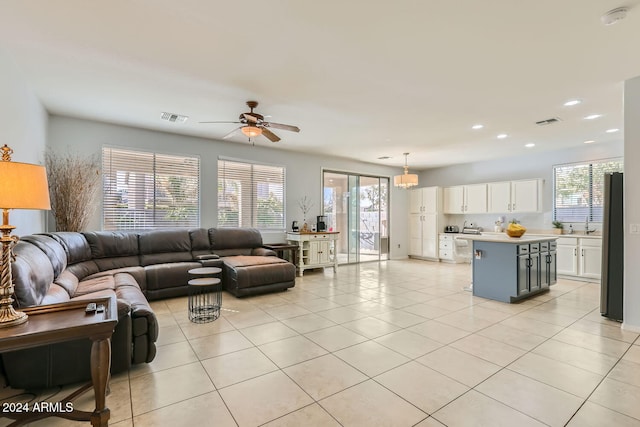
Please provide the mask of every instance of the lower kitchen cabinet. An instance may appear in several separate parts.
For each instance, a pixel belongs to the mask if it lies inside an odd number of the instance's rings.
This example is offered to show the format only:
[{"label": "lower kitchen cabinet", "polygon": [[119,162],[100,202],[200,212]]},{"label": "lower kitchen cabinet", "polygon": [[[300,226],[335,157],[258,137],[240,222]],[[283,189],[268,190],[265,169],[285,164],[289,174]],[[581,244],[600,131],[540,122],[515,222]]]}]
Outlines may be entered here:
[{"label": "lower kitchen cabinet", "polygon": [[557,239],[557,271],[559,275],[571,276],[588,279],[600,279],[601,275],[602,253],[602,243],[600,238],[594,237],[562,237]]}]

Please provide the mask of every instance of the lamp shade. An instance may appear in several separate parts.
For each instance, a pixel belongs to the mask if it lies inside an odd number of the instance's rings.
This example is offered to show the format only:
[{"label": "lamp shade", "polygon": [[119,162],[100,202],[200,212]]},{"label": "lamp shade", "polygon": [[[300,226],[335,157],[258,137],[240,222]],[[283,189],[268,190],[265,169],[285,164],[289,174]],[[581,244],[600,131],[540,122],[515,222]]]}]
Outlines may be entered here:
[{"label": "lamp shade", "polygon": [[37,165],[10,161],[0,161],[0,209],[29,209],[50,210],[50,205],[49,192],[46,171],[45,167]]},{"label": "lamp shade", "polygon": [[394,186],[402,188],[409,188],[418,185],[418,175],[414,174],[409,174],[407,170],[405,170],[405,174],[394,176]]},{"label": "lamp shade", "polygon": [[242,133],[248,137],[250,137],[249,138],[258,136],[262,134],[262,129],[254,126],[245,126],[241,128]]}]

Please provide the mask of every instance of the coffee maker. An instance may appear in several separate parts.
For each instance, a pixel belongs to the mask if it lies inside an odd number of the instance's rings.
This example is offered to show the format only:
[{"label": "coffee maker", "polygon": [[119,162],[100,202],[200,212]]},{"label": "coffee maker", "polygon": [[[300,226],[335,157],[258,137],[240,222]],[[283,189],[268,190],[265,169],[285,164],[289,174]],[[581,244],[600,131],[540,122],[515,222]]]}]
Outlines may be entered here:
[{"label": "coffee maker", "polygon": [[299,230],[298,221],[293,221],[292,224],[292,231],[294,232],[298,232]]},{"label": "coffee maker", "polygon": [[327,230],[327,217],[325,216],[317,216],[317,222],[316,220],[317,230],[319,232],[326,232]]}]

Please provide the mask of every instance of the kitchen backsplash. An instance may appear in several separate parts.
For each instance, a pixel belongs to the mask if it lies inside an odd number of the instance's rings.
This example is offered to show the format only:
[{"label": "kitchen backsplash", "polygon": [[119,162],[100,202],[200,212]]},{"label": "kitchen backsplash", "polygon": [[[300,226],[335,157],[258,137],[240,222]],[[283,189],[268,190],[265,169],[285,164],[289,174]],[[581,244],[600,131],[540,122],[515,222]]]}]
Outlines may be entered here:
[{"label": "kitchen backsplash", "polygon": [[[493,231],[496,221],[500,217],[504,217],[505,223],[501,226],[506,227],[511,220],[515,219],[526,228],[532,230],[550,230],[553,228],[552,223],[552,216],[551,212],[546,212],[542,213],[499,214],[483,214],[465,215],[451,214],[445,215],[445,223],[442,227],[444,231],[444,225],[458,225],[461,231],[466,222],[466,226],[482,227],[483,231]],[[564,224],[564,231],[566,234],[571,225],[575,233],[584,232],[585,228],[585,222],[573,222]],[[602,223],[589,223],[590,230],[602,231]]]}]

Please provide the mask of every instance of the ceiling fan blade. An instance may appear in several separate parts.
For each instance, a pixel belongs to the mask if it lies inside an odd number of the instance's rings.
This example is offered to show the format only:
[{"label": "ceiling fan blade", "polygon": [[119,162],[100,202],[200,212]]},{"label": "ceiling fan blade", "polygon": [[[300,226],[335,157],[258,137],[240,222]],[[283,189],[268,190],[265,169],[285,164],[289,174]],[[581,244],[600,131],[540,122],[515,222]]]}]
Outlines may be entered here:
[{"label": "ceiling fan blade", "polygon": [[263,135],[268,138],[271,142],[276,142],[280,141],[280,138],[272,132],[269,130],[263,127],[262,130],[262,135]]},{"label": "ceiling fan blade", "polygon": [[231,124],[231,123],[238,124],[242,122],[237,121],[202,121],[198,123],[218,123]]},{"label": "ceiling fan blade", "polygon": [[300,132],[300,128],[296,126],[289,125],[277,123],[269,122],[265,122],[262,124],[266,127],[269,127],[279,129],[296,132]]},{"label": "ceiling fan blade", "polygon": [[233,130],[227,134],[223,137],[221,138],[223,139],[227,139],[234,135],[237,131],[241,129],[244,126],[241,126]]},{"label": "ceiling fan blade", "polygon": [[254,124],[259,122],[259,118],[247,113],[243,113],[242,116],[249,122]]}]

